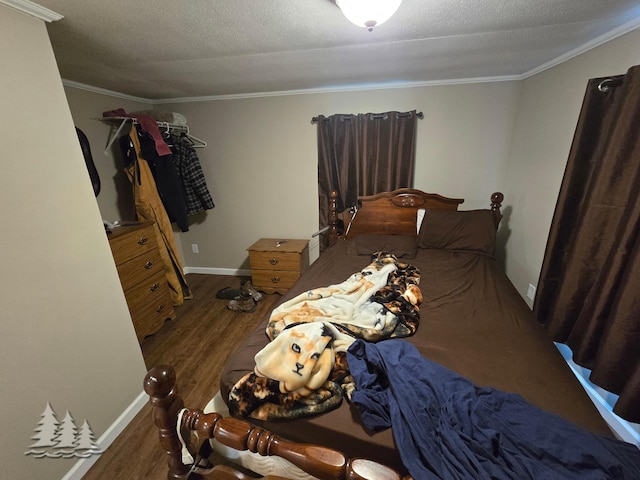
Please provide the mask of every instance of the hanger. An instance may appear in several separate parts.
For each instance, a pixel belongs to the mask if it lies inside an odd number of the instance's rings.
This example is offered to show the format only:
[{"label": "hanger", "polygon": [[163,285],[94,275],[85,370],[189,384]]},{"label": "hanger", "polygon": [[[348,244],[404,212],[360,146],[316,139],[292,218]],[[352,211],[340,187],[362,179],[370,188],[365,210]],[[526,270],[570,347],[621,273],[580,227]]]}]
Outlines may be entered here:
[{"label": "hanger", "polygon": [[162,135],[165,140],[165,141],[169,147],[173,147],[172,137],[171,126],[167,123],[160,124],[159,122],[159,126],[163,126],[166,128],[165,129],[162,133]]},{"label": "hanger", "polygon": [[190,126],[186,125],[186,132],[184,132],[184,134],[191,142],[195,148],[203,148],[207,146],[206,142],[190,134],[189,127]]}]

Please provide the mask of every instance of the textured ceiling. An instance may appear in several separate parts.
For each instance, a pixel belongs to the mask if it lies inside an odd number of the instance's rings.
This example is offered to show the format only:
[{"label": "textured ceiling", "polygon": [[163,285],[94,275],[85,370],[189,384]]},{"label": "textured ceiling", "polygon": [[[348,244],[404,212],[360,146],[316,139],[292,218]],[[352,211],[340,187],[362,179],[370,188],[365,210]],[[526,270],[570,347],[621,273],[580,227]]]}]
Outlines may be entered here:
[{"label": "textured ceiling", "polygon": [[332,0],[126,0],[35,0],[39,4],[65,17],[47,25],[62,77],[66,80],[147,99],[161,99],[371,86],[385,84],[417,84],[489,77],[519,77],[608,36],[640,26],[640,0],[404,0],[398,11],[389,21],[370,32],[349,23]]}]

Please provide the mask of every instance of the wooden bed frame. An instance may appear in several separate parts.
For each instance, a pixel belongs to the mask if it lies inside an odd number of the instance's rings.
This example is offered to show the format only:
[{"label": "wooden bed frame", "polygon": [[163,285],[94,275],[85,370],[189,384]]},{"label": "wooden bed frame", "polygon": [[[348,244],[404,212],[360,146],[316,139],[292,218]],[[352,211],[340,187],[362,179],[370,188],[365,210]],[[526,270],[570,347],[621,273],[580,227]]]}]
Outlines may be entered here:
[{"label": "wooden bed frame", "polygon": [[[347,210],[341,213],[337,212],[337,198],[338,194],[335,190],[330,193],[329,208],[329,222],[330,245],[336,242],[339,236],[338,225],[341,221],[347,229],[343,238],[348,238],[362,234],[374,234],[416,235],[416,217],[418,209],[436,209],[457,210],[459,205],[463,203],[464,199],[444,197],[440,195],[428,193],[415,189],[404,188],[374,195],[360,197],[357,209]],[[501,218],[500,210],[504,195],[500,192],[496,192],[491,195],[491,210],[496,213],[496,225]]]},{"label": "wooden bed frame", "polygon": [[[289,442],[266,430],[254,426],[246,421],[196,409],[186,409],[183,413],[181,427],[186,433],[196,432],[200,440],[214,439],[226,446],[236,450],[253,452],[263,456],[277,456],[285,459],[306,472],[320,479],[337,480],[410,480],[411,476],[403,476],[396,471],[375,461],[359,458],[348,458],[340,451],[322,446]],[[336,212],[337,192],[330,192],[329,225],[330,245],[339,239],[337,226],[339,219],[349,226],[348,237],[373,233],[379,234],[416,235],[416,222],[417,210],[421,208],[456,210],[464,200],[445,197],[412,189],[401,189],[360,198],[360,205],[357,211]],[[177,430],[177,418],[184,405],[177,391],[175,372],[171,366],[161,365],[151,369],[145,377],[144,387],[153,408],[153,419],[159,431],[160,443],[167,456],[169,479],[194,479],[203,477],[195,473],[190,473],[190,467],[182,463],[182,446]],[[217,465],[205,478],[228,480],[240,480],[256,478],[227,465]],[[497,192],[491,195],[491,208],[495,213],[497,223],[501,217],[500,209],[504,194]],[[284,477],[269,476],[260,478],[282,480]]]},{"label": "wooden bed frame", "polygon": [[[277,456],[285,459],[306,472],[318,478],[330,480],[411,480],[409,476],[404,477],[392,469],[371,460],[363,459],[349,459],[339,451],[322,446],[289,442],[266,430],[254,426],[246,421],[230,417],[223,417],[218,413],[205,414],[200,409],[189,409],[184,412],[182,419],[183,428],[197,433],[200,439],[214,439],[224,445],[240,451],[250,451],[265,456]],[[177,434],[177,420],[179,412],[183,409],[183,402],[177,393],[175,372],[171,366],[161,365],[152,368],[147,374],[144,381],[144,387],[153,408],[153,419],[159,431],[160,442],[168,458],[168,479],[198,479],[204,477],[195,473],[190,473],[190,467],[182,463],[182,446]],[[205,478],[220,480],[247,480],[256,478],[227,465],[216,465]],[[269,476],[259,478],[274,480],[287,480],[283,477]]]}]

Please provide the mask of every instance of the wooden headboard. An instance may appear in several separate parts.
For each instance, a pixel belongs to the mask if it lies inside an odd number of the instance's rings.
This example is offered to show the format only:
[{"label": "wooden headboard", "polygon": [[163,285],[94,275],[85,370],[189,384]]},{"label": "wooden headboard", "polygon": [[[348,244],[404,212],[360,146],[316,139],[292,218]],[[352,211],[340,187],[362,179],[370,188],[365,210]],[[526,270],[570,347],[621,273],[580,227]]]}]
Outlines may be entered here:
[{"label": "wooden headboard", "polygon": [[[357,235],[374,233],[381,234],[406,235],[416,235],[417,210],[422,208],[427,209],[440,209],[457,210],[459,205],[463,203],[465,199],[444,197],[438,194],[427,193],[416,189],[404,188],[368,196],[359,197],[357,211],[354,216],[348,209],[340,214],[336,210],[337,192],[332,191],[330,196],[329,215],[330,244],[334,243],[338,237],[337,222],[342,221],[346,229],[341,238],[350,238]],[[498,192],[491,194],[491,209],[495,211],[498,217],[503,197],[503,193]]]}]

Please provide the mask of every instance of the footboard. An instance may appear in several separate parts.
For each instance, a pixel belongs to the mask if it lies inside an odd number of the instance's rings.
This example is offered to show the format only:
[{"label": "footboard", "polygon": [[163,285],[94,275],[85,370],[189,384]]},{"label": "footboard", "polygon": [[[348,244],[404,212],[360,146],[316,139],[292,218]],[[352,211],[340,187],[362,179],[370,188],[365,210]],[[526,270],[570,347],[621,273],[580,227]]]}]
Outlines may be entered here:
[{"label": "footboard", "polygon": [[[254,426],[246,421],[234,418],[224,417],[217,413],[204,414],[200,409],[183,411],[181,429],[197,432],[200,438],[215,439],[222,444],[234,449],[242,451],[247,450],[265,456],[277,456],[285,459],[310,474],[320,479],[335,480],[410,480],[410,477],[402,477],[398,472],[371,460],[356,458],[351,460],[337,450],[317,445],[289,442],[268,431]],[[164,365],[152,368],[145,377],[144,386],[153,407],[153,419],[159,431],[160,442],[168,457],[168,479],[202,478],[194,474],[190,474],[190,467],[183,464],[181,460],[181,444],[177,434],[177,418],[184,405],[176,390],[176,376],[172,367]],[[223,465],[215,467],[208,478],[235,479],[251,478],[238,471],[234,471],[228,466]]]}]

